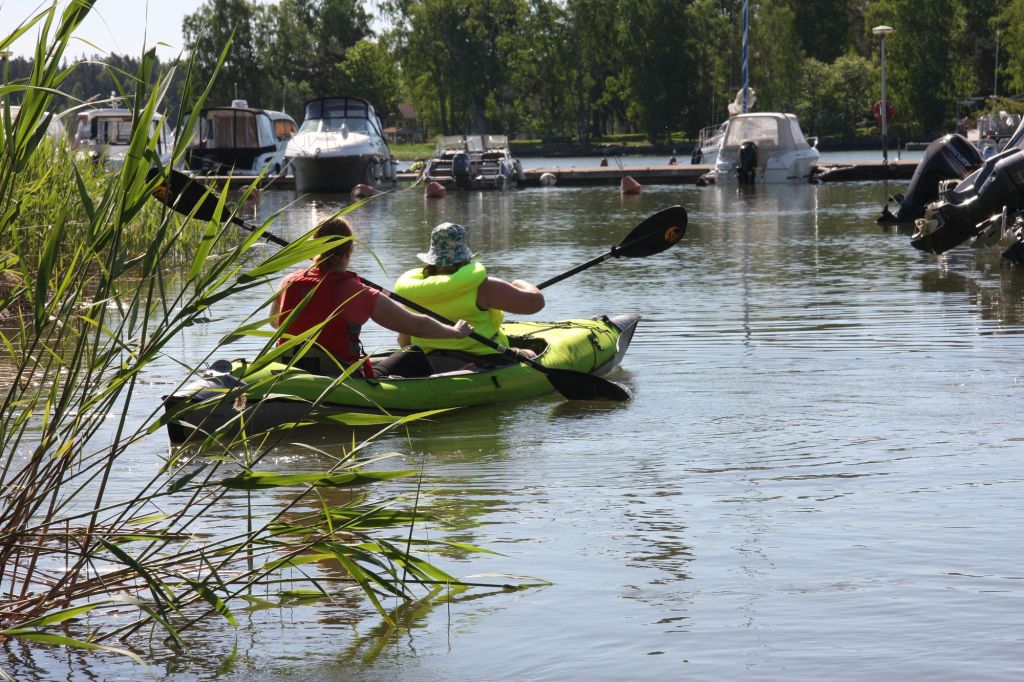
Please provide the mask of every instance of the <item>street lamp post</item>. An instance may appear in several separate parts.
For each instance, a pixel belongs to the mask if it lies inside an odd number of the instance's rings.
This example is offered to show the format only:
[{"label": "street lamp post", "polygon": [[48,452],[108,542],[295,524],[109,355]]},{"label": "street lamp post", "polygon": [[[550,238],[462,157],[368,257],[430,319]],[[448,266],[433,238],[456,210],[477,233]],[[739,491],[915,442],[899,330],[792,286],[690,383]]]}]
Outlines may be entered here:
[{"label": "street lamp post", "polygon": [[999,59],[999,42],[1001,30],[997,29],[995,33],[995,58],[994,81],[993,99],[998,98],[998,81]]},{"label": "street lamp post", "polygon": [[885,40],[887,35],[893,31],[892,27],[885,25],[880,25],[872,28],[872,33],[880,38],[881,93],[881,102],[880,113],[882,136],[883,164],[888,164],[887,151],[888,106],[886,83],[885,52]]}]

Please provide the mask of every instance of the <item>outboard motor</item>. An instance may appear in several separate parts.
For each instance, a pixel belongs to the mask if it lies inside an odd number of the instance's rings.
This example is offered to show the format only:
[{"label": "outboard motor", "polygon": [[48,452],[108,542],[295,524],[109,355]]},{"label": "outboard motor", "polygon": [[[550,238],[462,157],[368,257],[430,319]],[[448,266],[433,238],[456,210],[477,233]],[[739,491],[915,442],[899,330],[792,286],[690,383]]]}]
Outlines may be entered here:
[{"label": "outboard motor", "polygon": [[960,135],[950,134],[937,139],[930,143],[922,159],[916,168],[907,191],[904,195],[897,195],[892,197],[901,203],[896,214],[892,213],[887,204],[877,220],[878,224],[895,223],[911,223],[924,215],[926,206],[939,198],[939,181],[952,179],[961,180],[983,164],[982,156],[976,147]]},{"label": "outboard motor", "polygon": [[979,233],[985,223],[994,215],[1002,213],[1005,208],[1012,212],[1024,208],[1024,151],[1014,147],[994,156],[940,199],[926,208],[924,216],[916,221],[917,230],[910,244],[919,250],[939,254],[943,253]]},{"label": "outboard motor", "polygon": [[452,157],[452,174],[455,179],[457,186],[464,188],[470,187],[470,159],[468,154],[459,152]]},{"label": "outboard motor", "polygon": [[739,152],[739,161],[735,168],[737,173],[738,181],[741,185],[746,184],[751,185],[755,183],[756,176],[757,156],[757,147],[752,141],[746,141],[741,144]]}]

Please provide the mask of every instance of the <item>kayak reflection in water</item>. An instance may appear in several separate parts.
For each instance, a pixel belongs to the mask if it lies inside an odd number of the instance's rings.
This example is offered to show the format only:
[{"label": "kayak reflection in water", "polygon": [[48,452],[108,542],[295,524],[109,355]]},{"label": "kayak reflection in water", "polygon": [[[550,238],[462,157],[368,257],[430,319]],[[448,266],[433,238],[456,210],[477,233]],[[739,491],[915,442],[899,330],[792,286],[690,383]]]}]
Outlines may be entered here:
[{"label": "kayak reflection in water", "polygon": [[[274,327],[286,324],[286,334],[297,335],[325,322],[315,339],[319,347],[295,361],[296,366],[317,374],[339,375],[346,368],[361,361],[365,356],[359,338],[362,325],[369,319],[390,330],[420,338],[456,340],[465,338],[474,329],[465,319],[459,319],[452,327],[430,317],[410,311],[380,292],[365,285],[356,274],[348,269],[353,250],[353,229],[344,218],[332,218],[320,224],[313,237],[349,237],[348,241],[314,257],[312,267],[291,273],[282,280],[271,306],[270,319]],[[365,360],[354,376],[377,376],[397,373],[393,366],[379,370]]]},{"label": "kayak reflection in water", "polygon": [[[545,304],[543,293],[534,285],[524,280],[507,281],[487,275],[486,269],[469,249],[466,230],[461,225],[445,222],[432,229],[429,251],[417,255],[426,267],[412,269],[400,276],[394,286],[395,293],[450,319],[462,318],[472,325],[475,332],[504,346],[508,346],[508,339],[500,328],[504,318],[503,312],[525,315],[541,312]],[[471,338],[428,338],[415,333],[399,333],[398,342],[403,348],[420,350],[424,352],[441,351],[450,354],[464,354],[468,356],[493,355],[494,351],[489,347]],[[524,357],[535,358],[537,353],[528,349],[512,349]]]}]

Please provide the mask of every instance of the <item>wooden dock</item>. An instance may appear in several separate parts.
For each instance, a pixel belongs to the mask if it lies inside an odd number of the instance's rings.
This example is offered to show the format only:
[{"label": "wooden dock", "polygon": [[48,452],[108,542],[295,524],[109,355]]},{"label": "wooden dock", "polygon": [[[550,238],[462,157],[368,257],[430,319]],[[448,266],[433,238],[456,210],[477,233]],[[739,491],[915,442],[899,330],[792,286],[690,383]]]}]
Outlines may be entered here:
[{"label": "wooden dock", "polygon": [[[546,174],[554,175],[554,186],[568,187],[618,185],[623,177],[628,175],[642,185],[694,185],[712,170],[712,166],[683,163],[660,166],[615,164],[600,167],[599,160],[595,158],[593,167],[574,166],[565,168],[556,165],[527,169],[521,187],[542,187],[541,177]],[[895,160],[885,164],[878,162],[862,162],[847,164],[825,165],[817,167],[815,178],[819,182],[909,180],[917,166],[917,161]],[[220,186],[229,184],[231,188],[240,190],[258,180],[255,176],[197,176],[202,181]],[[294,180],[290,177],[264,177],[258,183],[261,190],[271,189],[294,190]],[[414,173],[398,173],[400,186],[407,186],[416,181],[418,175]]]}]

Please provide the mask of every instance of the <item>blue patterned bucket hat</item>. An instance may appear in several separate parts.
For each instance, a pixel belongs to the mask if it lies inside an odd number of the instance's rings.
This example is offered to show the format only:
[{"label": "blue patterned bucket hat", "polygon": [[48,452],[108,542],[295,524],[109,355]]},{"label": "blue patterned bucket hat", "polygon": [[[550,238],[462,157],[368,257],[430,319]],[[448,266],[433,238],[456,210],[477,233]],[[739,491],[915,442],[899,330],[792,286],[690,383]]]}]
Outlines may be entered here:
[{"label": "blue patterned bucket hat", "polygon": [[416,254],[418,258],[425,263],[444,267],[469,261],[477,255],[470,251],[467,242],[467,234],[465,228],[455,223],[446,222],[436,226],[432,231],[430,248],[428,252]]}]

